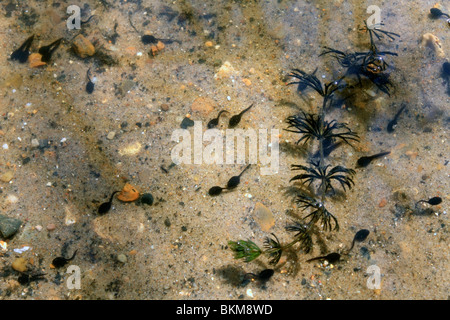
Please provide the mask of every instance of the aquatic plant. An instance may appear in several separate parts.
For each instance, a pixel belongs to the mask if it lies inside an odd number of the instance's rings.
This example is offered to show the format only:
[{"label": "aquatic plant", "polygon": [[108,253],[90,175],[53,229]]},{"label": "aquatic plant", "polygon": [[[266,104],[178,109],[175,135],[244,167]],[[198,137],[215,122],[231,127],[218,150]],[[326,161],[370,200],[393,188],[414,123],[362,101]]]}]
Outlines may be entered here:
[{"label": "aquatic plant", "polygon": [[[285,250],[295,245],[306,253],[310,252],[313,246],[312,236],[316,229],[321,227],[323,231],[339,231],[338,218],[328,208],[328,201],[337,194],[337,187],[344,193],[353,188],[355,171],[340,164],[335,165],[328,162],[327,157],[334,149],[343,144],[350,145],[359,141],[359,136],[345,123],[327,119],[327,111],[336,93],[345,89],[355,89],[356,87],[348,77],[357,75],[358,84],[362,86],[361,77],[366,77],[381,91],[389,95],[391,83],[389,79],[389,74],[385,73],[388,64],[385,60],[385,56],[397,56],[395,52],[379,51],[374,39],[380,40],[385,36],[392,40],[399,35],[384,30],[369,28],[365,25],[365,30],[369,34],[370,46],[368,52],[345,53],[327,46],[320,56],[331,55],[338,63],[342,67],[346,68],[344,75],[336,80],[326,83],[322,83],[315,74],[317,69],[312,74],[296,68],[288,75],[295,79],[287,84],[297,86],[297,91],[301,94],[309,88],[317,92],[322,98],[322,104],[318,106],[316,113],[307,113],[303,111],[286,119],[288,126],[285,130],[301,135],[295,143],[304,145],[311,144],[317,148],[317,153],[304,164],[295,164],[291,165],[292,170],[301,172],[290,179],[290,182],[298,182],[310,189],[311,195],[307,195],[302,191],[297,194],[295,201],[301,211],[307,211],[306,215],[298,221],[292,223],[285,227],[286,231],[294,233],[292,241],[283,245],[274,234],[266,238],[262,249],[251,240],[228,241],[229,247],[234,253],[235,258],[250,262],[263,255],[269,259],[269,264],[276,265]],[[337,253],[331,253],[330,257],[337,261],[341,255]],[[309,260],[309,261],[329,257],[325,256]],[[373,158],[380,156],[376,154]]]}]

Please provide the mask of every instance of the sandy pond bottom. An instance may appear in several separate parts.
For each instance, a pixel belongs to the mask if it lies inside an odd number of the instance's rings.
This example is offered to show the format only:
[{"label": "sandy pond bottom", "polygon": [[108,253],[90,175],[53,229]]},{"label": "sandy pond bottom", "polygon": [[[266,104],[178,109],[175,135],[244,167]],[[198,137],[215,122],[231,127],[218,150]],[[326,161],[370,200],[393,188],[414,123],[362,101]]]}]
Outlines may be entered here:
[{"label": "sandy pond bottom", "polygon": [[[340,231],[323,231],[318,224],[313,237],[314,246],[310,253],[289,249],[274,268],[264,256],[249,263],[234,259],[227,241],[249,239],[262,247],[265,238],[274,232],[282,243],[288,243],[292,236],[284,227],[306,215],[294,201],[302,184],[288,181],[296,174],[289,166],[306,163],[309,151],[294,144],[300,136],[286,131],[286,118],[301,111],[316,113],[323,99],[311,90],[300,96],[295,86],[287,86],[293,67],[312,72],[325,83],[338,78],[344,71],[331,56],[319,56],[325,45],[342,51],[366,51],[369,45],[368,34],[360,31],[370,2],[362,1],[99,1],[1,1],[0,104],[0,200],[2,216],[22,220],[21,228],[11,237],[0,241],[0,299],[194,299],[198,300],[233,299],[253,300],[276,299],[447,299],[449,295],[448,259],[449,255],[447,204],[449,200],[448,161],[449,96],[441,68],[450,53],[449,28],[444,19],[430,19],[429,12],[435,1],[399,1],[380,5],[383,28],[401,35],[393,41],[381,40],[378,45],[385,51],[395,51],[399,56],[386,56],[393,85],[388,96],[366,81],[353,91],[355,95],[327,111],[327,119],[344,122],[361,137],[359,142],[336,149],[327,160],[331,164],[354,168],[359,157],[384,151],[392,152],[355,172],[353,189],[327,200],[327,206],[339,221]],[[202,124],[201,133],[220,110],[230,111],[221,116],[218,128],[225,132],[228,119],[253,103],[253,108],[243,115],[239,129],[279,130],[279,167],[276,174],[263,174],[261,162],[252,165],[242,176],[238,188],[214,198],[207,194],[209,187],[226,184],[229,178],[241,172],[246,164],[172,164],[171,150],[178,144],[171,137],[186,116]],[[48,64],[36,67],[10,60],[10,54],[34,33],[31,52],[58,39],[64,39]],[[99,217],[96,210],[116,190],[121,190],[126,183],[154,197],[153,204],[113,200],[111,211]],[[331,252],[345,252],[359,229],[369,229],[369,237],[335,264],[304,261]],[[82,58],[72,50],[73,39],[81,33],[95,47],[96,55]],[[82,21],[96,15],[79,30],[67,30],[67,6],[79,5]],[[241,285],[244,273],[256,273],[270,267],[276,271],[270,281]],[[80,270],[80,290],[67,285],[69,264]],[[42,280],[20,285],[18,267],[30,276],[45,272]],[[58,256],[70,257],[77,249],[77,254],[64,268],[52,269],[51,262]],[[388,123],[403,105],[407,106],[392,134],[385,131]],[[367,286],[373,266],[380,268],[380,289]],[[439,195],[444,201],[435,207],[423,203],[416,210],[415,202]],[[148,34],[157,38],[177,40],[153,44],[143,44],[140,36]],[[429,32],[440,40],[440,48],[420,41]],[[90,94],[86,92],[87,71],[96,89]],[[186,129],[194,136],[193,126]]]}]

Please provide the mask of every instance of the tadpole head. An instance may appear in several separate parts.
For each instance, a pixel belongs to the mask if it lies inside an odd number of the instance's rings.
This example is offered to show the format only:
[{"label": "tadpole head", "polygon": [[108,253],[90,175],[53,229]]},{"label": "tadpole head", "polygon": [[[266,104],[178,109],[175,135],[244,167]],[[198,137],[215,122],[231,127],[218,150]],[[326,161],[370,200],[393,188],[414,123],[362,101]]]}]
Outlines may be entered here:
[{"label": "tadpole head", "polygon": [[208,194],[212,196],[216,196],[220,194],[221,194],[221,193],[223,189],[222,187],[218,186],[214,186],[209,189]]},{"label": "tadpole head", "polygon": [[361,242],[365,240],[370,233],[370,231],[366,229],[361,229],[355,234],[354,241]]}]

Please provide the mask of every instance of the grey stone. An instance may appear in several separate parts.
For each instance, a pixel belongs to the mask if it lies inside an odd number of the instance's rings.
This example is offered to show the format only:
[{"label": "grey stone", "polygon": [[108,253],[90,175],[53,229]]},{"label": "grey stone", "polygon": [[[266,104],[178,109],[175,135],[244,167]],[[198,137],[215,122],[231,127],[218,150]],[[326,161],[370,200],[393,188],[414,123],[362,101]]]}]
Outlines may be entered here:
[{"label": "grey stone", "polygon": [[0,233],[2,237],[6,239],[12,237],[19,229],[22,224],[22,221],[18,219],[14,218],[10,218],[6,216],[2,215],[0,215]]}]

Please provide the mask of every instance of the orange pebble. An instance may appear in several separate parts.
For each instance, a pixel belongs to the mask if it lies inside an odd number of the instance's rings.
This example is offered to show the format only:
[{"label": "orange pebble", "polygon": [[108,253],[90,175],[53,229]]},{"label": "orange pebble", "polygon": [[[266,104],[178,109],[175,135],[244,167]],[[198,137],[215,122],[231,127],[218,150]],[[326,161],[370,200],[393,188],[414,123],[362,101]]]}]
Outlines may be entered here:
[{"label": "orange pebble", "polygon": [[117,197],[120,201],[127,202],[131,202],[137,200],[139,197],[139,193],[135,187],[128,183],[126,183],[119,195]]},{"label": "orange pebble", "polygon": [[378,206],[381,208],[385,206],[387,203],[387,201],[384,197],[380,202]]}]

